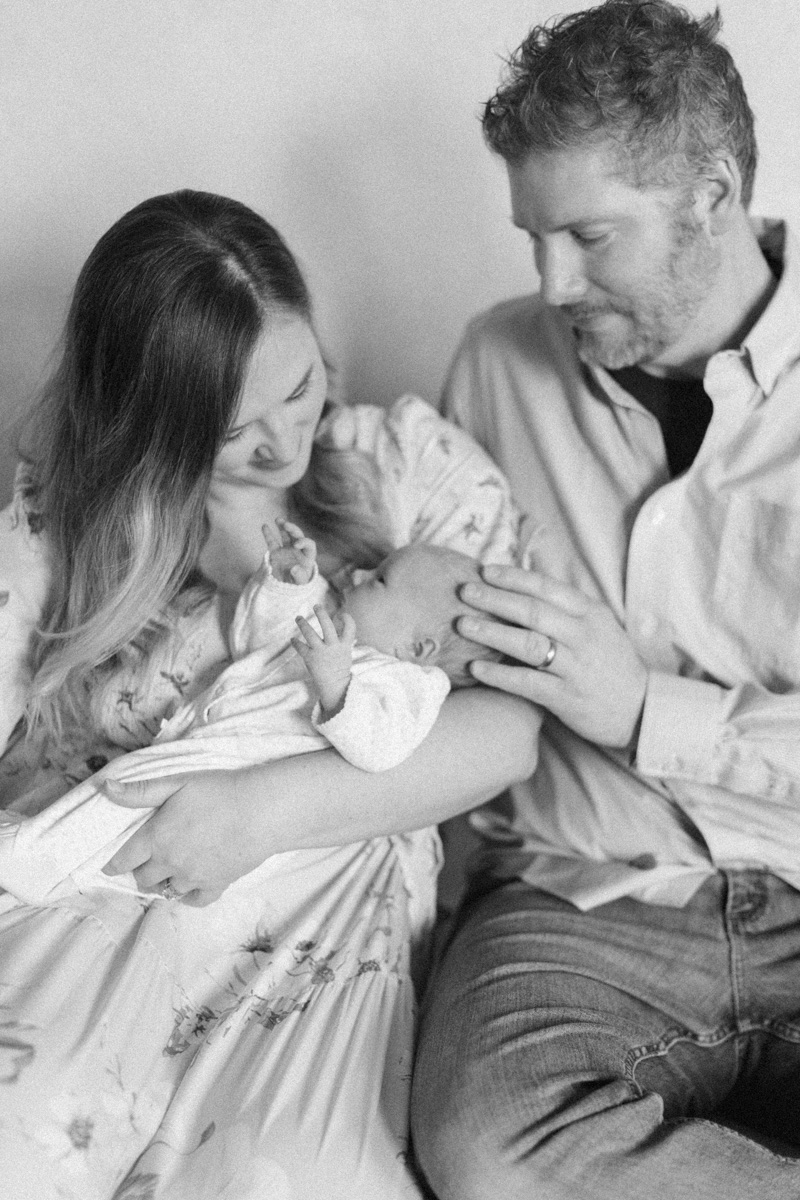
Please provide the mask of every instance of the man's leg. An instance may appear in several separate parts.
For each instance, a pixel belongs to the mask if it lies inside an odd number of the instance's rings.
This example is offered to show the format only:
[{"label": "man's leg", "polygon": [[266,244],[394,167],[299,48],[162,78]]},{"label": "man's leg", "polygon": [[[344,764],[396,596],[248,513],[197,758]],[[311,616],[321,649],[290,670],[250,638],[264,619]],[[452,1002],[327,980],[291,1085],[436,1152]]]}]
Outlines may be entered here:
[{"label": "man's leg", "polygon": [[[433,982],[423,1016],[412,1111],[415,1151],[439,1200],[660,1200],[799,1200],[800,1164],[704,1117],[712,1114],[732,1091],[740,1069],[742,1026],[730,982],[731,936],[723,918],[726,880],[720,875],[709,882],[684,910],[622,900],[587,913],[523,884],[511,883],[476,901],[467,912]],[[787,1039],[784,1056],[794,1056],[794,1073],[800,1072],[800,1047]]]}]

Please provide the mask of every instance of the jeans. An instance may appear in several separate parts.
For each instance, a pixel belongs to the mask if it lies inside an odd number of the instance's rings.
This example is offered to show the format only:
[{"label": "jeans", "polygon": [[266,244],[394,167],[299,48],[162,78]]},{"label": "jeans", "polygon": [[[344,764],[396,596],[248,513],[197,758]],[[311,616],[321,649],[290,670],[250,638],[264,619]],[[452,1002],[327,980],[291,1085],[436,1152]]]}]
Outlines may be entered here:
[{"label": "jeans", "polygon": [[720,871],[681,909],[623,899],[583,913],[566,902],[515,880],[468,903],[429,989],[423,1012],[412,1102],[413,1149],[438,1200],[793,1200],[800,1198],[800,894],[766,871]]}]

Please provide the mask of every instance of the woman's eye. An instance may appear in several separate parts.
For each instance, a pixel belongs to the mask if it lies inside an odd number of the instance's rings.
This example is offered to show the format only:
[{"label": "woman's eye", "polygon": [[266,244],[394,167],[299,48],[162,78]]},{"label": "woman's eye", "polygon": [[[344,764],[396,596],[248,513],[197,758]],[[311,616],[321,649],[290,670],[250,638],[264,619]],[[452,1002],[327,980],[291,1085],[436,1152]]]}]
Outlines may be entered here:
[{"label": "woman's eye", "polygon": [[239,439],[243,434],[246,427],[243,426],[236,429],[229,431],[225,438],[225,443],[231,443]]}]

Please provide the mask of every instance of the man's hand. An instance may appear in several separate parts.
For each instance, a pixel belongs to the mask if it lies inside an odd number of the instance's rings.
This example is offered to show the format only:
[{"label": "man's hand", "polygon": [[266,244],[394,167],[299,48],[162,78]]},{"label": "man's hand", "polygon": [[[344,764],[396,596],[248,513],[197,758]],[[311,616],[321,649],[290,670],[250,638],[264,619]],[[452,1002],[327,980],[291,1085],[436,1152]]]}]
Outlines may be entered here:
[{"label": "man's hand", "polygon": [[610,609],[574,588],[533,571],[492,565],[482,569],[485,584],[467,584],[461,591],[462,598],[472,606],[500,620],[485,620],[478,616],[459,618],[458,629],[464,636],[498,650],[523,665],[509,665],[477,660],[470,665],[473,674],[480,682],[526,698],[544,706],[578,734],[600,745],[622,748],[632,744],[643,709],[648,670]]},{"label": "man's hand", "polygon": [[276,518],[274,525],[266,522],[262,527],[262,532],[269,554],[269,562],[274,576],[277,580],[301,585],[309,582],[312,576],[317,553],[315,541],[304,534],[300,527],[282,518]]},{"label": "man's hand", "polygon": [[322,605],[316,605],[314,611],[320,624],[321,636],[317,634],[308,621],[301,617],[295,619],[302,636],[292,638],[292,643],[305,664],[317,691],[324,714],[328,717],[335,715],[343,703],[351,677],[352,655],[356,631],[354,619],[346,612],[333,619]]}]

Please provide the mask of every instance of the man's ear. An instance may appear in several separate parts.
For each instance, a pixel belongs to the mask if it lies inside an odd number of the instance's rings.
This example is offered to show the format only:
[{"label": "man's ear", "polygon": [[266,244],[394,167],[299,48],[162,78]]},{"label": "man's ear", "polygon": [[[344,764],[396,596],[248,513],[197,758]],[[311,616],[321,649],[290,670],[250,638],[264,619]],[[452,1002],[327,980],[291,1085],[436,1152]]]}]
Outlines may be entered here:
[{"label": "man's ear", "polygon": [[707,228],[711,234],[719,236],[727,231],[734,219],[738,218],[742,205],[742,181],[738,164],[732,156],[717,161],[704,172],[704,177],[697,182],[693,194],[693,212],[698,222]]},{"label": "man's ear", "polygon": [[412,643],[412,660],[416,663],[421,663],[429,661],[438,654],[440,647],[438,640],[429,636],[427,636]]}]

